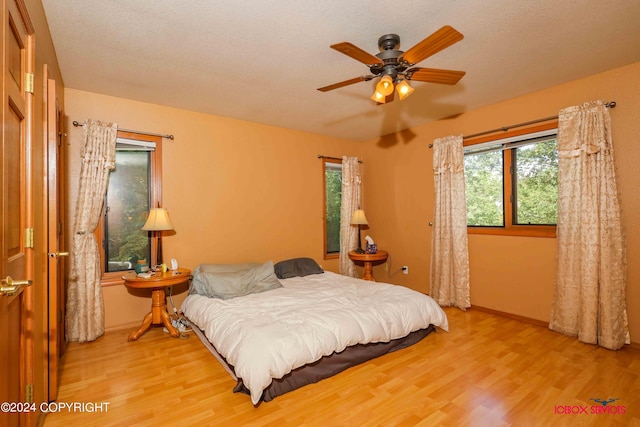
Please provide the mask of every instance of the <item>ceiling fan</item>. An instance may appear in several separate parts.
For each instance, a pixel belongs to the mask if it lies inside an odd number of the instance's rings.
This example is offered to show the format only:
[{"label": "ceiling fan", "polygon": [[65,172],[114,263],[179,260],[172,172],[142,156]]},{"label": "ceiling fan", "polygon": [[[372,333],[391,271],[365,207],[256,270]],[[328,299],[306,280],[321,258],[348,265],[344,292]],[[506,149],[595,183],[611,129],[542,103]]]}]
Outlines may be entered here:
[{"label": "ceiling fan", "polygon": [[379,54],[373,55],[348,42],[344,42],[332,45],[330,47],[368,66],[371,74],[354,78],[319,88],[319,91],[325,92],[363,81],[369,81],[381,77],[371,98],[379,104],[387,103],[394,100],[394,88],[397,92],[401,101],[412,93],[414,89],[408,84],[408,80],[454,85],[465,75],[465,71],[412,67],[417,63],[431,56],[463,39],[463,35],[450,26],[444,26],[405,52],[399,50],[400,44],[400,37],[395,34],[386,34],[378,39]]}]

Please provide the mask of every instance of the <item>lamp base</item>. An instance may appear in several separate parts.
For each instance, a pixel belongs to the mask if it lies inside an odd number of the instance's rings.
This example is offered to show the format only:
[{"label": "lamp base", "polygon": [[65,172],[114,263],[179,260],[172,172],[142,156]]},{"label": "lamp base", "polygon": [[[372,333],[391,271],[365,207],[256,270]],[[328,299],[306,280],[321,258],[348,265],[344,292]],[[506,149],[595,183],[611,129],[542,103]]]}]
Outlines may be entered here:
[{"label": "lamp base", "polygon": [[358,245],[357,249],[354,250],[354,252],[360,254],[364,254],[365,252],[366,251],[362,249],[361,242],[361,226],[362,225],[358,224],[358,238],[357,243],[358,241]]}]

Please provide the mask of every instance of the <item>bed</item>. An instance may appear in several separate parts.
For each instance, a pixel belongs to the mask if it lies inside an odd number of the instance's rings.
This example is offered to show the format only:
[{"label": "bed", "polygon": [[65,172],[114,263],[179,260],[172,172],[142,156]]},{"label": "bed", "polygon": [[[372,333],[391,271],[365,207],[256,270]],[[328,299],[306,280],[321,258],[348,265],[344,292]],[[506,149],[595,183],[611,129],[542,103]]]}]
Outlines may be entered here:
[{"label": "bed", "polygon": [[249,394],[254,405],[310,383],[316,382],[362,362],[416,343],[438,328],[448,331],[447,315],[430,297],[401,286],[366,281],[324,271],[310,258],[296,258],[275,264],[271,262],[227,265],[203,264],[195,268],[190,289],[181,309],[196,333],[237,382],[234,390]]}]

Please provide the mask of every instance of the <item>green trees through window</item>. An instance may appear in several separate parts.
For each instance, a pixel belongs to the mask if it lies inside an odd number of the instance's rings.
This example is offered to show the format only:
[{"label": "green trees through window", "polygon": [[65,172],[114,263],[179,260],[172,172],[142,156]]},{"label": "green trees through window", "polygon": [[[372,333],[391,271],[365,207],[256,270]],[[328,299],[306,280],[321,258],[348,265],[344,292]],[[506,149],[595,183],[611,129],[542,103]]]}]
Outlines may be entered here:
[{"label": "green trees through window", "polygon": [[557,224],[558,176],[558,162],[557,143],[554,139],[546,141],[527,145],[519,147],[514,150],[514,178],[516,190],[515,195],[517,202],[514,213],[514,224],[543,225]]},{"label": "green trees through window", "polygon": [[546,226],[545,235],[555,235],[555,225],[557,221],[558,179],[558,159],[556,133],[555,127],[536,132],[523,134],[494,141],[489,141],[465,146],[465,181],[467,200],[467,223],[469,227],[501,229],[513,231],[519,229],[515,234],[528,235],[522,231],[528,229],[534,234],[539,233]]},{"label": "green trees through window", "polygon": [[323,163],[324,167],[325,198],[324,203],[325,207],[324,214],[325,222],[324,226],[325,232],[325,256],[333,254],[338,254],[340,251],[340,228],[341,206],[342,172],[342,165],[340,161],[331,161],[326,159]]},{"label": "green trees through window", "polygon": [[149,161],[150,153],[146,151],[116,151],[116,169],[110,173],[109,185],[105,201],[106,210],[105,219],[105,232],[106,242],[105,247],[107,263],[105,267],[107,272],[120,271],[132,269],[140,258],[150,261],[150,240],[147,231],[141,230],[146,220],[149,210],[149,172],[150,168]]},{"label": "green trees through window", "polygon": [[502,152],[495,151],[493,152],[465,155],[465,182],[467,198],[467,224],[471,226],[504,226],[503,191],[503,160]]}]

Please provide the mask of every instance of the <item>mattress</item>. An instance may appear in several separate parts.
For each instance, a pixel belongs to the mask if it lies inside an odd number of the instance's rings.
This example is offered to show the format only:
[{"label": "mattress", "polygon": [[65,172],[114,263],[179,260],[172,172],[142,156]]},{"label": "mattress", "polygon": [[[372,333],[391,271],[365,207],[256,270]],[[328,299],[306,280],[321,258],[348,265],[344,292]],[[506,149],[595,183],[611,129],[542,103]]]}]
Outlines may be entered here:
[{"label": "mattress", "polygon": [[248,391],[254,404],[270,398],[264,393],[271,385],[283,380],[293,371],[358,346],[393,343],[419,331],[430,331],[435,326],[448,331],[448,323],[445,313],[430,297],[401,286],[360,280],[329,272],[280,280],[282,287],[263,292],[225,300],[190,294],[182,305],[183,313],[202,333],[233,371],[239,382],[239,389]]}]

